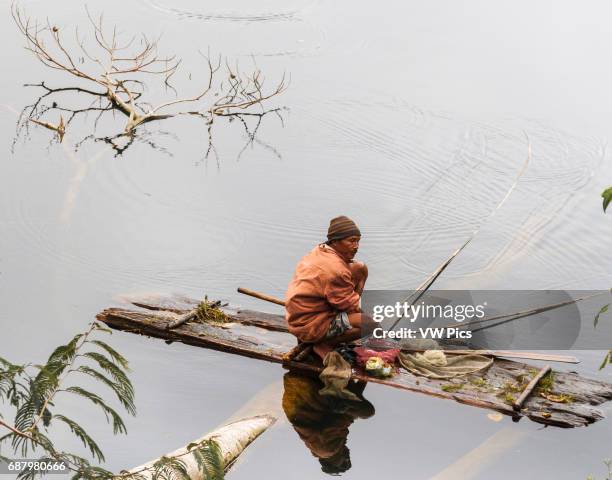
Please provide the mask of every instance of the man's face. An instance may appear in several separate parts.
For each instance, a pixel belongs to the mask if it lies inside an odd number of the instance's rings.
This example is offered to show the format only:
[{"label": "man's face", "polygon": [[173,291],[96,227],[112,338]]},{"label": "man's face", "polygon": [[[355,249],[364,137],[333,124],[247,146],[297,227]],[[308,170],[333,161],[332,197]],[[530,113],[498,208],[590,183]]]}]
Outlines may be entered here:
[{"label": "man's face", "polygon": [[331,245],[342,257],[348,261],[352,260],[358,252],[359,246],[360,236],[355,235],[340,240],[334,241]]}]

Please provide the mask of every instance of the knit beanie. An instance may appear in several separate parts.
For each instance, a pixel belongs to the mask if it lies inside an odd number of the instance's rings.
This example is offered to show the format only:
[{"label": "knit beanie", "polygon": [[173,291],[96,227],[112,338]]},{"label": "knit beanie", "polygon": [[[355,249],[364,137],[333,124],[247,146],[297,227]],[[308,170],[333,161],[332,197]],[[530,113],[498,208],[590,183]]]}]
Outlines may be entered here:
[{"label": "knit beanie", "polygon": [[339,216],[332,219],[329,226],[327,236],[329,242],[349,237],[354,235],[361,236],[361,232],[353,220],[345,216]]}]

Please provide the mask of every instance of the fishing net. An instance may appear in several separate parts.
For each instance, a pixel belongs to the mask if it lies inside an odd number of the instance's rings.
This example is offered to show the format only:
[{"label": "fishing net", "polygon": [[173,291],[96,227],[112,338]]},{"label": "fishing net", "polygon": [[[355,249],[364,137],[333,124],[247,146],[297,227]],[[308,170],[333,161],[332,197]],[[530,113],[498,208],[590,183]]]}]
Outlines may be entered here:
[{"label": "fishing net", "polygon": [[493,363],[493,359],[480,355],[472,354],[462,355],[443,354],[445,353],[438,350],[435,355],[424,353],[411,354],[404,352],[400,352],[398,356],[398,360],[401,366],[413,374],[423,376],[434,379],[449,379],[486,370]]}]

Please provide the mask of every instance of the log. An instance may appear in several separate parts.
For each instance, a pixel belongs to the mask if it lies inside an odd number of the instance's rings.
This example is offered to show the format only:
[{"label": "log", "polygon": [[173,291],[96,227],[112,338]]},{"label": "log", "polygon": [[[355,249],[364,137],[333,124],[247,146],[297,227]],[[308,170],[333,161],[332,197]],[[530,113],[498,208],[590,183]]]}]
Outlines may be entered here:
[{"label": "log", "polygon": [[[275,423],[276,419],[269,415],[259,415],[233,422],[215,430],[189,443],[199,443],[205,440],[212,439],[217,443],[220,448],[226,472],[235,461],[245,448],[271,426]],[[167,457],[177,457],[186,464],[188,476],[192,480],[208,480],[202,476],[194,454],[187,451],[187,445],[165,455]],[[152,467],[161,457],[126,471],[120,472],[130,474],[139,473],[143,480],[152,479],[153,475]]]},{"label": "log", "polygon": [[551,371],[550,365],[547,365],[541,369],[528,384],[521,394],[516,400],[513,405],[514,411],[519,411],[522,407],[523,404],[535,388],[540,380],[548,373]]}]

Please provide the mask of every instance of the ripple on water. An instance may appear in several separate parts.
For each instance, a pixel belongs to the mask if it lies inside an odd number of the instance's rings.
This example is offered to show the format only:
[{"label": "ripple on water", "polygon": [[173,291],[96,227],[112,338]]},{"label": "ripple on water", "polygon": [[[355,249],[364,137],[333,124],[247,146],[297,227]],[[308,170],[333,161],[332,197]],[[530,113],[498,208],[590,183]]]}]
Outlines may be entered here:
[{"label": "ripple on water", "polygon": [[181,2],[181,7],[156,0],[142,0],[144,4],[160,12],[173,15],[181,19],[192,19],[208,21],[247,22],[278,22],[299,20],[299,15],[316,4],[319,0],[268,1],[255,3],[246,1],[214,1],[205,3],[205,11],[201,1],[194,0]]},{"label": "ripple on water", "polygon": [[[537,122],[522,120],[505,120],[494,123],[467,121],[387,102],[349,98],[323,101],[309,100],[298,112],[327,127],[318,133],[318,139],[338,152],[352,151],[362,158],[371,155],[371,167],[350,177],[351,184],[361,195],[368,196],[376,192],[380,213],[371,229],[376,241],[387,250],[385,259],[393,258],[396,271],[413,271],[415,277],[423,277],[467,239],[478,226],[483,225],[481,232],[448,272],[450,280],[459,276],[479,276],[504,283],[504,275],[516,281],[515,273],[534,266],[528,278],[534,288],[547,288],[563,279],[572,285],[579,271],[582,278],[592,278],[589,268],[598,268],[597,259],[601,257],[601,246],[593,236],[588,234],[592,213],[578,214],[580,199],[606,155],[605,148],[598,139],[581,138]],[[500,210],[492,214],[519,174],[530,148],[532,152],[529,165],[509,199]],[[391,273],[388,278],[390,284],[395,284]]]},{"label": "ripple on water", "polygon": [[319,16],[311,15],[320,5],[319,0],[297,0],[282,2],[275,0],[264,2],[227,1],[201,2],[183,2],[180,6],[157,0],[141,0],[145,7],[164,15],[195,22],[206,22],[221,28],[225,39],[222,46],[224,54],[254,57],[308,57],[318,55],[329,46],[328,31],[321,23]]}]

